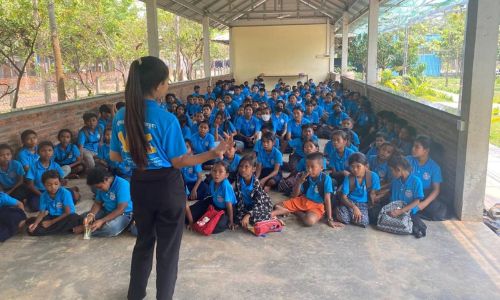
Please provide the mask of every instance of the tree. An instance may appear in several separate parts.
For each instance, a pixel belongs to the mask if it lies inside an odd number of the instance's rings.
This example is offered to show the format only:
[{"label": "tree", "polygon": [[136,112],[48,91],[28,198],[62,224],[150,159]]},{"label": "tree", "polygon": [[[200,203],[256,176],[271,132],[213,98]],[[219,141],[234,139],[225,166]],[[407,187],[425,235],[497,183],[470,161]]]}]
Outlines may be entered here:
[{"label": "tree", "polygon": [[0,55],[15,71],[17,78],[15,87],[7,86],[5,91],[0,94],[0,98],[7,95],[14,94],[10,103],[11,108],[17,108],[20,87],[22,78],[26,71],[27,66],[35,52],[34,50],[37,39],[42,23],[35,19],[33,11],[38,8],[29,0],[20,0],[16,1],[4,1],[0,2]]},{"label": "tree", "polygon": [[365,75],[367,63],[367,50],[368,34],[364,33],[358,35],[350,41],[349,46],[349,55],[348,57],[350,65],[353,66],[357,69],[361,69],[363,79],[365,79]]},{"label": "tree", "polygon": [[58,101],[62,101],[66,100],[66,94],[64,80],[64,75],[62,58],[59,40],[57,32],[57,24],[55,16],[55,7],[54,0],[48,0],[48,12],[50,28],[51,38],[54,57],[55,63],[55,71],[56,81],[57,87]]}]

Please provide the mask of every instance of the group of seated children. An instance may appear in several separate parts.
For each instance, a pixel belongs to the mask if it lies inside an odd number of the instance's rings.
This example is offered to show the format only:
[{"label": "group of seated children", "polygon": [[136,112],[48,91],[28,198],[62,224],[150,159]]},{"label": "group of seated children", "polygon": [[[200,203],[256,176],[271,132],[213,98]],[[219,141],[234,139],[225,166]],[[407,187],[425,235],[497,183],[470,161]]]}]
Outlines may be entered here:
[{"label": "group of seated children", "polygon": [[[345,91],[339,82],[321,82],[317,85],[311,80],[291,88],[280,80],[269,95],[261,78],[257,78],[250,89],[249,84],[235,85],[233,81],[218,81],[214,89],[208,86],[206,94],[201,94],[197,85],[185,105],[172,94],[167,95],[161,106],[176,115],[180,123],[189,155],[211,150],[225,135],[232,135],[235,141],[221,159],[182,169],[188,200],[199,200],[193,205],[186,204],[186,223],[189,228],[211,207],[225,212],[214,229],[215,233],[240,226],[251,229],[256,223],[293,213],[308,227],[316,223],[326,214],[326,223],[335,229],[349,223],[361,226],[376,224],[383,206],[401,200],[404,204],[386,214],[395,219],[405,216],[411,217],[414,236],[425,237],[426,227],[421,219],[442,220],[447,217],[445,204],[439,200],[441,177],[440,166],[430,158],[431,138],[421,135],[416,137],[415,129],[391,112],[383,111],[373,114],[369,100],[356,92]],[[132,205],[128,180],[132,170],[126,165],[109,159],[110,125],[114,112],[124,105],[119,102],[113,109],[106,105],[99,107],[99,116],[90,112],[83,114],[84,125],[77,136],[75,145],[71,130],[63,129],[58,134],[58,146],[46,141],[37,143],[37,133],[28,129],[21,134],[22,147],[14,161],[11,146],[0,144],[0,185],[4,191],[0,193],[0,239],[5,240],[26,223],[29,235],[42,235],[66,232],[82,233],[84,225],[92,226],[93,236],[114,236],[133,226]],[[95,194],[95,202],[90,211],[80,216],[76,214],[74,205],[79,198],[78,188],[66,188],[67,178],[77,178],[84,173]],[[273,188],[292,197],[273,206],[269,193]],[[26,220],[25,211],[39,211],[38,216]],[[318,136],[329,140],[321,150]],[[211,170],[206,179],[203,170]]]}]

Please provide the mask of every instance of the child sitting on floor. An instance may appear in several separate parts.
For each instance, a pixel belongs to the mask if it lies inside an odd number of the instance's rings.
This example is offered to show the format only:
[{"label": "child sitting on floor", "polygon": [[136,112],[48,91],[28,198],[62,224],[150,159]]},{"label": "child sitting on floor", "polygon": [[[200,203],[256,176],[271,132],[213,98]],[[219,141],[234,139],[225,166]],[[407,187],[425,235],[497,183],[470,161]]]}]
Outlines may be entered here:
[{"label": "child sitting on floor", "polygon": [[58,136],[59,144],[55,146],[54,151],[54,158],[55,162],[59,164],[65,173],[65,177],[72,178],[79,178],[78,174],[82,173],[84,169],[81,159],[81,155],[80,151],[76,145],[72,143],[73,137],[72,132],[68,129],[63,129],[59,131]]},{"label": "child sitting on floor", "polygon": [[24,184],[24,180],[25,172],[23,167],[20,162],[12,159],[13,153],[12,148],[7,144],[0,144],[0,185],[5,193],[14,198],[18,200],[25,201],[29,197],[30,193],[28,187]]},{"label": "child sitting on floor", "polygon": [[337,217],[343,224],[354,224],[365,228],[369,223],[368,209],[372,198],[374,200],[376,191],[380,190],[380,183],[378,175],[374,172],[370,171],[368,167],[368,162],[364,154],[358,152],[351,155],[348,160],[352,175],[350,175],[344,179],[340,195],[341,205],[337,210]]},{"label": "child sitting on floor", "polygon": [[96,167],[95,166],[94,156],[97,154],[99,144],[101,143],[103,133],[97,125],[97,115],[91,112],[83,113],[84,126],[80,130],[78,134],[77,142],[79,149],[82,154],[83,162],[84,166],[88,169]]},{"label": "child sitting on floor", "polygon": [[26,215],[24,211],[24,207],[23,203],[10,196],[2,191],[0,186],[0,243],[5,241],[16,234],[20,228],[24,225],[26,219]]},{"label": "child sitting on floor", "polygon": [[331,197],[333,193],[334,189],[331,178],[327,174],[323,172],[323,156],[320,152],[309,154],[306,158],[306,164],[307,172],[302,175],[294,188],[293,195],[294,197],[277,205],[271,214],[271,217],[292,213],[296,214],[305,226],[311,226],[318,222],[324,214],[326,207],[327,219],[327,223],[331,228],[341,227],[342,225],[334,221],[332,215]]},{"label": "child sitting on floor", "polygon": [[331,171],[331,176],[336,182],[339,186],[343,183],[344,177],[350,175],[349,169],[349,165],[348,161],[350,156],[356,152],[346,147],[348,141],[348,137],[346,132],[341,130],[337,130],[332,133],[331,140],[326,144],[324,149],[325,155],[328,159],[329,163],[328,166]]},{"label": "child sitting on floor", "polygon": [[[38,236],[66,233],[70,233],[81,221],[80,216],[76,214],[73,198],[71,192],[62,186],[60,174],[57,170],[47,170],[41,177],[41,181],[44,186],[44,192],[40,195],[39,211],[38,215],[27,220],[26,223],[28,226],[28,234]],[[41,160],[43,155],[42,153]]]},{"label": "child sitting on floor", "polygon": [[238,169],[238,176],[235,185],[235,190],[237,202],[236,209],[236,221],[245,229],[246,229],[258,222],[271,219],[271,213],[273,205],[269,196],[262,188],[261,185],[255,175],[256,167],[255,159],[250,155],[246,155],[241,160]]},{"label": "child sitting on floor", "polygon": [[238,171],[238,167],[241,158],[240,155],[236,154],[237,146],[236,142],[234,142],[233,145],[230,145],[225,152],[224,155],[223,161],[228,165],[229,170],[229,174],[228,179],[230,181],[231,185],[236,179]]},{"label": "child sitting on floor", "polygon": [[275,146],[275,137],[273,133],[269,132],[263,135],[261,140],[263,148],[261,152],[260,150],[257,155],[257,163],[256,176],[260,181],[261,186],[263,187],[265,192],[268,193],[271,189],[277,185],[282,178],[281,167],[283,163],[283,156],[281,152]]},{"label": "child sitting on floor", "polygon": [[[208,188],[207,184],[203,180],[203,174],[201,164],[181,168],[182,177],[183,177],[186,187],[190,194],[189,197],[190,200],[203,200],[208,194]],[[190,140],[185,140],[186,148],[187,150],[186,155],[193,155],[192,149],[192,145]]]},{"label": "child sitting on floor", "polygon": [[17,156],[17,160],[21,163],[26,173],[30,166],[39,159],[37,144],[38,141],[36,132],[30,129],[21,132],[21,141],[23,146],[20,150]]}]

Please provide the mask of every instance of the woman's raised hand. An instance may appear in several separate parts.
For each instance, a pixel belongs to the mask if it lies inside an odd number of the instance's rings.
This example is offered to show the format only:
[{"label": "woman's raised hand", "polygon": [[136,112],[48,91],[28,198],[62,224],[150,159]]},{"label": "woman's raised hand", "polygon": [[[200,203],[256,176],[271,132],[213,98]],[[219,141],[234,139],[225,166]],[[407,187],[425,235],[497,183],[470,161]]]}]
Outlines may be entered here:
[{"label": "woman's raised hand", "polygon": [[213,149],[213,151],[217,159],[218,158],[223,159],[223,156],[227,149],[232,146],[234,142],[233,137],[232,135],[228,135],[228,134],[224,132],[224,138],[222,139],[217,147]]}]

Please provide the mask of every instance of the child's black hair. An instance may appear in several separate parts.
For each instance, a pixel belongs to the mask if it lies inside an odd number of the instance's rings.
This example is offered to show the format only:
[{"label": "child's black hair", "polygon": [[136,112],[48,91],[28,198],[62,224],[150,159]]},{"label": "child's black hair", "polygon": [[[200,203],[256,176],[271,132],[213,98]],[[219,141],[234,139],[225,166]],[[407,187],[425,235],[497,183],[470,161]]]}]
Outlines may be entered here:
[{"label": "child's black hair", "polygon": [[196,89],[200,89],[200,86],[199,85],[195,85],[193,89],[196,90]]},{"label": "child's black hair", "polygon": [[406,125],[401,128],[402,130],[403,128],[407,130],[409,134],[410,137],[412,138],[416,136],[416,129],[413,127],[409,125]]},{"label": "child's black hair", "polygon": [[248,162],[252,167],[256,167],[256,160],[254,156],[250,154],[246,154],[248,155],[244,155],[240,160],[239,164],[238,165],[238,169],[244,162]]},{"label": "child's black hair", "polygon": [[89,170],[87,174],[87,185],[91,186],[96,184],[103,183],[107,177],[112,177],[111,173],[105,169],[100,167],[96,167]]},{"label": "child's black hair", "polygon": [[324,158],[323,153],[319,152],[313,152],[315,153],[311,153],[306,156],[306,160],[309,161],[319,161],[322,166],[323,164],[323,160]]},{"label": "child's black hair", "polygon": [[28,129],[26,130],[24,130],[21,134],[21,139],[22,143],[24,143],[26,139],[27,139],[29,135],[33,135],[37,136],[37,134],[34,130]]},{"label": "child's black hair", "polygon": [[52,142],[48,141],[43,141],[38,144],[38,151],[36,152],[40,153],[41,150],[45,147],[52,147],[50,148],[54,149],[54,146]]},{"label": "child's black hair", "polygon": [[60,139],[62,134],[65,133],[69,133],[70,137],[70,142],[73,138],[73,134],[70,129],[64,128],[66,129],[62,129],[59,131],[57,136],[58,140]]},{"label": "child's black hair", "polygon": [[297,110],[303,113],[302,108],[300,106],[296,106],[293,108],[293,112],[295,112]]},{"label": "child's black hair", "polygon": [[314,127],[313,124],[309,123],[307,124],[303,124],[301,127],[301,131],[303,132],[308,129],[313,129],[314,131]]},{"label": "child's black hair", "polygon": [[3,144],[0,144],[0,151],[4,150],[8,150],[12,153],[11,154],[13,153],[12,147],[9,147],[11,146],[5,143],[1,143]]},{"label": "child's black hair", "polygon": [[380,131],[376,133],[375,138],[383,138],[386,142],[388,139],[388,137],[386,133],[382,132],[381,133]]},{"label": "child's black hair", "polygon": [[100,106],[99,109],[99,113],[107,113],[111,114],[111,110],[109,106],[105,104],[104,104]]},{"label": "child's black hair", "polygon": [[88,112],[84,113],[82,117],[85,123],[86,122],[90,120],[90,119],[95,118],[97,119],[98,118],[96,114],[92,112]]},{"label": "child's black hair", "polygon": [[205,120],[204,120],[200,122],[199,121],[198,128],[203,124],[206,124],[210,129],[210,126],[209,121]]},{"label": "child's black hair", "polygon": [[229,165],[224,161],[216,161],[213,165],[212,170],[217,166],[222,166],[225,170],[226,173],[229,174]]},{"label": "child's black hair", "polygon": [[205,103],[202,107],[202,109],[206,107],[210,108],[211,109],[213,108],[207,103]]},{"label": "child's black hair", "polygon": [[424,135],[420,135],[415,138],[414,142],[419,142],[417,143],[421,144],[424,149],[430,149],[432,144],[432,139],[428,136]]},{"label": "child's black hair", "polygon": [[274,134],[274,127],[272,123],[266,123],[262,125],[261,130],[261,131],[266,130],[270,132],[273,132]]},{"label": "child's black hair", "polygon": [[393,169],[399,168],[411,172],[412,168],[409,162],[404,156],[400,155],[393,155],[389,160],[388,162],[388,166]]},{"label": "child's black hair", "polygon": [[359,163],[366,166],[367,164],[368,166],[368,161],[366,157],[363,153],[359,152],[356,152],[351,155],[348,160],[348,164],[351,165],[354,163]]},{"label": "child's black hair", "polygon": [[316,147],[319,149],[319,144],[315,141],[311,139],[312,140],[308,140],[304,142],[303,142],[302,146],[303,150],[304,148],[307,143],[311,143]]},{"label": "child's black hair", "polygon": [[57,179],[60,181],[61,181],[61,177],[58,171],[56,170],[48,170],[42,174],[41,180],[43,184],[49,179]]},{"label": "child's black hair", "polygon": [[340,136],[342,139],[347,140],[348,140],[348,135],[346,131],[342,130],[336,130],[334,131],[333,131],[331,135],[331,139],[333,139],[334,136]]},{"label": "child's black hair", "polygon": [[251,104],[246,104],[244,107],[245,111],[247,108],[251,108],[253,113],[253,108]]},{"label": "child's black hair", "polygon": [[117,102],[115,106],[116,108],[116,110],[120,110],[121,108],[125,106],[125,102],[121,101]]},{"label": "child's black hair", "polygon": [[263,140],[275,142],[275,137],[274,133],[270,132],[267,132],[263,133],[261,138],[262,140],[263,143],[265,141]]}]

